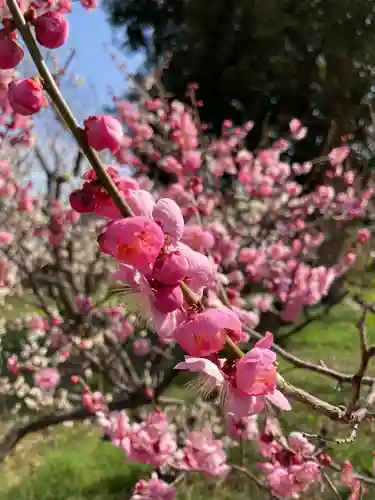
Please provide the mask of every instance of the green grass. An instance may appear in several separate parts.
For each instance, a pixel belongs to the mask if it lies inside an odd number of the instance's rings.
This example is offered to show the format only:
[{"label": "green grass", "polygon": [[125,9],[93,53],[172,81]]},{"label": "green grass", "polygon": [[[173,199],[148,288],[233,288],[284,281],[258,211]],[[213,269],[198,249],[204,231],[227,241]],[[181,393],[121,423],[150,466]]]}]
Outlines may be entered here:
[{"label": "green grass", "polygon": [[[14,455],[1,466],[0,500],[126,500],[129,496],[137,479],[149,476],[149,469],[125,461],[123,453],[108,443],[103,443],[98,432],[91,427],[79,424],[70,429],[61,427],[53,429],[48,436],[31,436],[18,447]],[[322,362],[331,367],[350,373],[356,370],[359,362],[358,333],[355,325],[359,318],[359,311],[347,304],[336,307],[329,315],[307,327],[294,337],[288,339],[288,349],[297,356],[316,363]],[[215,487],[197,476],[191,477],[181,490],[179,500],[200,500],[211,498],[222,500],[265,500],[264,493],[260,492],[243,476],[233,475],[226,484]],[[287,363],[279,359],[279,371],[291,382],[335,404],[345,404],[350,394],[350,387],[336,390],[334,381],[306,371],[293,368]],[[360,472],[372,474],[372,452],[375,448],[374,440],[375,428],[370,424],[362,428],[354,444],[334,445],[334,455],[339,461],[349,457]],[[334,425],[293,401],[293,411],[289,414],[280,416],[287,429],[314,432],[324,424],[334,436],[348,437],[348,428]],[[179,383],[169,390],[171,394],[192,400],[193,395]],[[369,341],[375,344],[375,318],[370,317],[367,324]],[[255,457],[253,447],[249,444],[246,451],[246,463],[254,468]],[[374,491],[370,492],[366,498],[374,498]],[[370,370],[375,375],[375,366]]]}]

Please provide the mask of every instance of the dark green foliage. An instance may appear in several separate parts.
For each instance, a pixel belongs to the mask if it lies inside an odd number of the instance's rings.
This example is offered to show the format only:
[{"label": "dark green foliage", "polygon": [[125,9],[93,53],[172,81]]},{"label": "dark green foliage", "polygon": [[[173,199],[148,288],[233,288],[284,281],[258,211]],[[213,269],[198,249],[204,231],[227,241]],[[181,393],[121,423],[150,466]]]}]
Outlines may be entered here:
[{"label": "dark green foliage", "polygon": [[368,106],[364,100],[371,90],[375,61],[374,0],[311,0],[304,2],[297,0],[167,0],[105,0],[114,26],[125,26],[131,48],[147,47],[150,62],[159,58],[166,51],[174,52],[165,79],[167,90],[183,97],[188,81],[197,81],[200,85],[198,97],[206,103],[202,111],[203,119],[212,123],[217,133],[224,118],[233,118],[237,123],[251,118],[259,125],[251,136],[250,147],[258,145],[261,135],[262,125],[266,120],[284,130],[291,117],[301,118],[310,128],[309,138],[302,142],[295,154],[295,160],[302,160],[321,153],[327,140],[332,144],[338,144],[342,135],[353,133],[359,139],[363,139],[364,125],[370,121]]}]

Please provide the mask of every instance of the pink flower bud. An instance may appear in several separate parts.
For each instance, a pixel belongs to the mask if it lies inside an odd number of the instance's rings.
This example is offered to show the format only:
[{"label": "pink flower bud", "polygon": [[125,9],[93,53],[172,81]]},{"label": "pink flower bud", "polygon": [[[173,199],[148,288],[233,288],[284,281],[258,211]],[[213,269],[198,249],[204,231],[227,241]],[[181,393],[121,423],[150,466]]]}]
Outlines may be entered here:
[{"label": "pink flower bud", "polygon": [[353,252],[350,251],[344,256],[343,261],[345,265],[349,266],[353,265],[356,261],[356,254]]},{"label": "pink flower bud", "polygon": [[175,285],[181,281],[187,274],[189,269],[189,265],[188,261],[185,256],[183,256],[181,252],[177,251],[167,255],[164,257],[156,261],[153,271],[153,277],[158,281],[163,284],[168,285]]},{"label": "pink flower bud", "polygon": [[45,47],[51,49],[57,48],[63,45],[67,40],[69,33],[69,24],[67,19],[60,13],[50,11],[37,18],[34,24],[36,37],[39,43]]},{"label": "pink flower bud", "polygon": [[182,163],[183,163],[184,170],[187,172],[194,172],[200,168],[201,162],[201,156],[199,152],[187,152],[183,157]]},{"label": "pink flower bud", "polygon": [[134,353],[138,356],[142,357],[147,355],[150,351],[150,343],[148,339],[144,338],[139,338],[134,341],[133,348]]},{"label": "pink flower bud", "polygon": [[183,296],[182,291],[179,285],[175,286],[163,287],[158,290],[155,294],[155,299],[154,306],[160,313],[167,314],[174,311],[178,309],[182,306],[183,302]]},{"label": "pink flower bud", "polygon": [[70,194],[69,199],[71,207],[78,213],[85,213],[94,212],[96,205],[94,195],[88,190],[75,190]]},{"label": "pink flower bud", "polygon": [[4,31],[0,31],[0,69],[3,70],[13,69],[20,63],[24,56],[24,50],[17,42],[14,38],[13,34],[7,34],[6,35]]},{"label": "pink flower bud", "polygon": [[123,136],[122,124],[115,118],[109,115],[100,115],[98,116],[91,116],[84,121],[84,129],[86,138],[90,146],[99,151],[106,149],[108,149],[113,153],[119,150]]},{"label": "pink flower bud", "polygon": [[357,241],[360,243],[366,243],[370,240],[371,236],[371,232],[368,229],[364,228],[362,229],[360,229],[357,234]]},{"label": "pink flower bud", "polygon": [[14,112],[24,116],[32,115],[40,111],[45,104],[45,98],[43,89],[40,83],[31,78],[29,79],[24,79],[11,82],[8,88],[8,97],[9,103]]}]

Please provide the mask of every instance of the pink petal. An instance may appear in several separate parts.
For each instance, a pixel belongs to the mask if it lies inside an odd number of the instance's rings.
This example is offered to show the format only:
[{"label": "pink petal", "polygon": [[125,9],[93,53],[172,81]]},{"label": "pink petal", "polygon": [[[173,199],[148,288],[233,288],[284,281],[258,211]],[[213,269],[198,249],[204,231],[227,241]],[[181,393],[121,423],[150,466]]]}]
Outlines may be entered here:
[{"label": "pink petal", "polygon": [[213,378],[219,382],[223,384],[224,378],[219,368],[214,363],[207,359],[188,356],[185,356],[185,361],[179,363],[174,367],[179,370],[185,370],[193,372],[198,372],[203,373]]},{"label": "pink petal", "polygon": [[179,324],[185,319],[186,315],[183,311],[179,310],[174,311],[171,313],[165,314],[161,313],[152,306],[152,323],[155,330],[158,335],[160,341],[164,343],[170,343],[175,341],[174,332]]},{"label": "pink petal", "polygon": [[267,394],[266,396],[267,400],[282,410],[288,411],[291,410],[291,406],[289,402],[285,396],[278,390],[276,390],[271,394]]},{"label": "pink petal", "polygon": [[274,341],[272,333],[266,330],[264,338],[260,340],[256,343],[254,347],[256,347],[264,349],[271,349],[272,346]]}]

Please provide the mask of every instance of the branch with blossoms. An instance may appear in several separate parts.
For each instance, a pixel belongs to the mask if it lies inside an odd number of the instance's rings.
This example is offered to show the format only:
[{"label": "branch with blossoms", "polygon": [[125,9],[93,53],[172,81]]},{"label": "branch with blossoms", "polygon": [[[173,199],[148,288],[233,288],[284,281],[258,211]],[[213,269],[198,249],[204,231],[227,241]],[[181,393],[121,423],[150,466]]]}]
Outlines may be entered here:
[{"label": "branch with blossoms", "polygon": [[[251,122],[237,128],[225,121],[221,139],[199,133],[194,85],[190,88],[193,108],[163,99],[141,98],[137,109],[125,101],[116,100],[120,121],[109,115],[91,116],[80,127],[64,99],[39,50],[33,31],[39,44],[53,49],[63,44],[67,37],[67,21],[61,12],[45,11],[44,7],[20,8],[14,0],[6,1],[11,17],[5,18],[0,47],[7,55],[8,70],[16,66],[24,54],[15,37],[19,31],[40,74],[38,78],[14,80],[8,85],[7,102],[15,115],[31,116],[51,102],[93,168],[84,174],[84,185],[70,194],[70,204],[77,212],[106,218],[98,238],[99,250],[119,264],[114,277],[126,308],[98,307],[90,297],[75,296],[76,277],[64,260],[71,264],[72,246],[62,249],[56,233],[69,220],[62,206],[49,201],[54,224],[50,224],[52,261],[44,281],[66,313],[66,318],[53,317],[44,306],[48,321],[37,318],[28,326],[28,343],[21,345],[21,354],[8,357],[8,370],[22,381],[13,383],[17,391],[26,385],[34,398],[27,403],[36,409],[81,401],[83,408],[72,411],[70,416],[95,415],[113,444],[122,448],[129,459],[152,465],[156,470],[165,467],[184,473],[200,471],[208,477],[226,477],[230,470],[222,441],[215,439],[208,428],[191,431],[178,446],[166,414],[156,409],[138,423],[131,423],[127,414],[111,412],[129,404],[135,394],[138,405],[157,399],[177,369],[197,373],[202,379],[199,384],[205,393],[219,394],[224,421],[232,423],[240,434],[245,425],[272,408],[290,411],[293,398],[330,419],[350,426],[351,435],[371,416],[375,395],[373,380],[365,376],[374,350],[367,345],[363,320],[359,329],[361,344],[361,365],[354,376],[301,361],[275,345],[264,318],[276,334],[283,322],[295,324],[304,310],[319,303],[355,262],[359,248],[371,240],[371,233],[359,224],[371,209],[372,187],[365,186],[349,167],[349,146],[336,147],[327,157],[326,184],[304,195],[297,177],[310,171],[315,164],[292,165],[287,161],[295,140],[303,140],[307,131],[297,119],[290,122],[290,138],[276,141],[253,153],[246,150],[246,136],[251,130]],[[336,495],[338,487],[325,471],[332,463],[320,434],[315,447],[301,432],[285,438],[269,418],[259,438],[260,454],[268,461],[259,465],[267,480],[255,479],[277,497],[294,497],[326,482]],[[276,352],[299,366],[353,385],[353,395],[347,406],[336,406],[292,385],[277,372]],[[174,488],[155,477],[136,486],[134,498],[174,498]],[[4,255],[28,275],[35,295],[38,289],[21,237],[20,255],[5,248]],[[117,168],[103,165],[96,151],[109,150],[118,162],[132,165],[137,171],[133,177],[123,177]],[[359,499],[364,483],[346,463],[339,483],[347,485]],[[175,176],[173,183],[164,189],[143,175],[158,170]],[[129,352],[126,342],[136,323],[136,315],[148,320]],[[27,431],[27,427],[4,438],[5,454]],[[29,432],[62,421],[63,415],[51,415],[41,425],[30,423]],[[372,384],[364,403],[360,399],[361,386]],[[122,391],[130,393],[125,400],[111,404]],[[333,223],[346,238],[326,229]],[[226,174],[231,178],[230,186],[221,186]],[[101,376],[101,387],[93,380],[93,374]],[[90,261],[101,262],[96,252]],[[256,340],[246,354],[243,349]],[[181,362],[181,349],[187,354]]]}]

